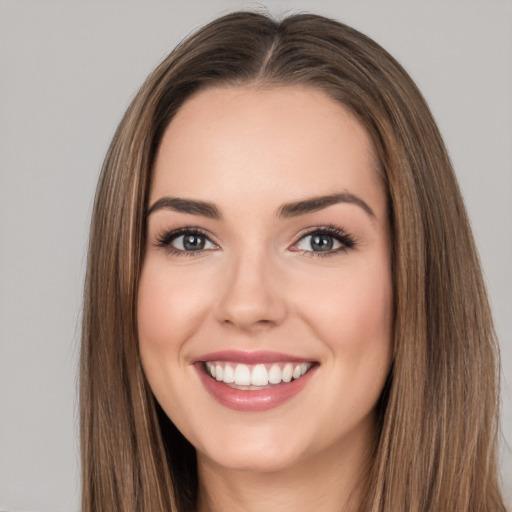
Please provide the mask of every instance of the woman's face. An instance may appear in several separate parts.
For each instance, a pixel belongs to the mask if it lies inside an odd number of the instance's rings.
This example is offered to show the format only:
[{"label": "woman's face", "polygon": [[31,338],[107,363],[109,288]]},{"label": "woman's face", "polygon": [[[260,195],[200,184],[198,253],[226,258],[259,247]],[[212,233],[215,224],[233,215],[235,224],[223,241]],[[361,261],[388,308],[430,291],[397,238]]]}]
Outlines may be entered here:
[{"label": "woman's face", "polygon": [[361,458],[374,433],[374,409],[390,367],[393,299],[390,264],[390,239],[385,190],[380,180],[371,141],[359,122],[342,106],[317,89],[302,87],[283,87],[267,90],[245,87],[202,90],[183,105],[166,131],[157,155],[149,202],[148,239],[138,298],[140,350],[145,373],[156,398],[168,416],[197,449],[199,461],[238,470],[275,471],[326,456]]}]

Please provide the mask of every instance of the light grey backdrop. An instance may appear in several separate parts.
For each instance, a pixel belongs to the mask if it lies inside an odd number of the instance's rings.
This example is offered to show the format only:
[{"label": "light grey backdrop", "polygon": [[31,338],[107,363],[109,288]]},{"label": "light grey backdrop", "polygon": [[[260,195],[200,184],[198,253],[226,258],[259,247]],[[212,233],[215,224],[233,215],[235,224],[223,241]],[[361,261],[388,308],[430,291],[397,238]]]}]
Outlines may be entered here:
[{"label": "light grey backdrop", "polygon": [[[258,8],[255,2],[224,0],[154,1],[102,1],[0,0],[0,510],[60,512],[78,511],[79,487],[76,399],[76,376],[81,295],[88,225],[96,179],[111,136],[130,99],[151,69],[189,32],[220,14],[243,7]],[[263,2],[273,14],[308,10],[334,17],[367,33],[397,57],[420,86],[437,119],[455,165],[477,239],[502,348],[503,376],[503,442],[501,451],[504,487],[509,499],[512,494],[512,453],[512,438],[512,0],[403,0],[273,1]]]}]

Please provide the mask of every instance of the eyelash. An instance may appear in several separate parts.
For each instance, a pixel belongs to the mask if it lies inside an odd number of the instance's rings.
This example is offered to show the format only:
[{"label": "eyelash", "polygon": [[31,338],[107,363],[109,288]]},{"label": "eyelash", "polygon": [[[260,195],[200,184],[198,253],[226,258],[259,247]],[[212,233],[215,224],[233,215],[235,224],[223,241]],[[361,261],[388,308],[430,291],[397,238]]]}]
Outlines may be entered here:
[{"label": "eyelash", "polygon": [[[332,225],[327,225],[310,229],[302,233],[292,247],[298,244],[306,237],[315,235],[320,236],[324,235],[329,236],[337,240],[342,245],[338,248],[333,250],[323,251],[304,250],[298,249],[293,251],[309,257],[327,257],[346,252],[356,247],[357,244],[355,238],[344,230]],[[172,242],[181,236],[186,235],[199,235],[205,238],[212,243],[207,233],[202,229],[195,227],[187,227],[169,231],[165,231],[157,236],[156,245],[164,249],[170,254],[176,256],[196,256],[212,249],[203,249],[192,251],[178,249],[172,246]]]},{"label": "eyelash", "polygon": [[172,242],[181,236],[186,235],[200,235],[210,241],[210,239],[207,233],[199,228],[193,227],[189,227],[185,228],[181,228],[170,231],[165,231],[157,236],[156,246],[163,248],[170,254],[176,256],[196,256],[204,252],[206,250],[187,251],[178,249],[172,246]]},{"label": "eyelash", "polygon": [[305,256],[312,257],[327,257],[336,255],[342,253],[344,253],[356,247],[356,241],[354,237],[344,230],[334,225],[327,225],[310,229],[300,235],[297,241],[292,245],[294,246],[301,242],[300,241],[309,236],[317,235],[318,236],[326,235],[333,238],[342,244],[339,248],[326,251],[303,250],[297,249],[296,252],[298,252]]}]

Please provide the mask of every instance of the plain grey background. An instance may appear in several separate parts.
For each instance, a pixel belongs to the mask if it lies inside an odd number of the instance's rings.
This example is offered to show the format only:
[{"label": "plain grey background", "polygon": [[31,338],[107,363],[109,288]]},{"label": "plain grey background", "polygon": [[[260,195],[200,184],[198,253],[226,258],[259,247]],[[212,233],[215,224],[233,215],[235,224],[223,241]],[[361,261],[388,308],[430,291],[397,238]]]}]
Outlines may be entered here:
[{"label": "plain grey background", "polygon": [[273,15],[307,10],[334,17],[370,35],[401,62],[420,86],[439,124],[454,163],[474,229],[487,282],[501,345],[503,370],[501,454],[504,490],[509,500],[512,496],[512,211],[512,0],[406,0],[270,1],[259,3],[232,0],[144,1],[52,1],[0,0],[0,483],[0,510],[63,512],[79,510],[79,470],[76,390],[81,298],[89,219],[95,186],[102,160],[119,119],[147,74],[182,38],[204,23],[233,9],[266,7]]}]

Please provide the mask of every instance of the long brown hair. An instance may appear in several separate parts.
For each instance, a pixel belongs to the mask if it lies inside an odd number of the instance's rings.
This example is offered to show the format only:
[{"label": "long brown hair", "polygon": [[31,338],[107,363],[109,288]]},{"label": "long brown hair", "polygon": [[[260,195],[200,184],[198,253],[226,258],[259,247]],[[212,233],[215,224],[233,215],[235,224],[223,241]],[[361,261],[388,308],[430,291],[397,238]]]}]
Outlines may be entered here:
[{"label": "long brown hair", "polygon": [[496,444],[499,377],[495,336],[478,258],[461,195],[443,141],[423,97],[402,67],[381,47],[358,31],[330,19],[308,14],[295,15],[278,22],[260,13],[238,12],[217,19],[180,44],[148,78],[126,112],[107,153],[97,190],[92,221],[84,302],[80,389],[83,512],[181,512],[195,509],[197,475],[194,449],[179,433],[154,400],[142,370],[138,349],[136,308],[138,283],[145,247],[145,213],[154,157],[162,135],[180,106],[198,90],[213,86],[246,85],[267,87],[298,84],[319,88],[351,110],[372,136],[389,197],[395,306],[392,370],[378,406],[379,421],[373,461],[361,510],[376,512],[484,512],[505,511],[497,482]]}]

